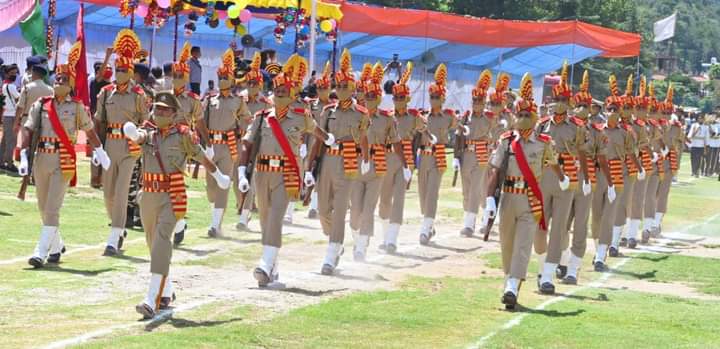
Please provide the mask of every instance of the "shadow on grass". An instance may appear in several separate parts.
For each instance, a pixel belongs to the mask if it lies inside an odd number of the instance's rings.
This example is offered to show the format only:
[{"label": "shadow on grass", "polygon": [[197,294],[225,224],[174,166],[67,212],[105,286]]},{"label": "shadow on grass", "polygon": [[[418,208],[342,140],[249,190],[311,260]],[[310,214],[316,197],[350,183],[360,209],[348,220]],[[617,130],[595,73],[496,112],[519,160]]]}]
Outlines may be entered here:
[{"label": "shadow on grass", "polygon": [[233,242],[241,244],[252,244],[259,243],[263,240],[259,239],[242,239],[226,236],[222,236],[220,237],[211,238],[209,237],[202,237],[202,239],[209,240],[220,240]]},{"label": "shadow on grass", "polygon": [[[336,278],[341,280],[356,281],[363,281],[368,282],[375,281],[371,278],[360,276],[353,275],[343,274],[343,271],[340,269],[336,269],[334,273],[330,276],[329,277]],[[324,275],[319,272],[317,272],[313,274],[315,274],[322,277],[327,277],[329,276]]]},{"label": "shadow on grass", "polygon": [[556,291],[555,295],[557,296],[564,297],[570,299],[582,301],[600,301],[605,302],[609,301],[609,299],[605,293],[599,293],[596,297],[592,297],[573,294],[557,293]]},{"label": "shadow on grass", "polygon": [[269,291],[282,292],[312,297],[320,297],[331,294],[348,290],[348,288],[333,289],[325,290],[310,290],[297,287],[288,287],[290,288],[282,287],[266,287],[264,288],[256,288],[256,289]]},{"label": "shadow on grass", "polygon": [[0,211],[0,216],[14,216],[11,213],[3,211]]},{"label": "shadow on grass", "polygon": [[612,269],[607,272],[617,275],[619,275],[626,276],[642,280],[655,278],[658,271],[656,270],[641,273],[626,271],[619,270],[615,269]]},{"label": "shadow on grass", "polygon": [[391,254],[386,254],[389,256],[397,257],[402,258],[420,261],[421,262],[430,263],[441,260],[445,259],[450,256],[448,255],[434,256],[431,257],[411,254],[407,253],[400,252],[396,252]]},{"label": "shadow on grass", "polygon": [[385,268],[396,270],[411,269],[418,267],[424,264],[419,263],[416,263],[408,265],[396,265],[391,263],[371,262],[366,262],[366,264],[378,266]]},{"label": "shadow on grass", "polygon": [[478,250],[482,248],[482,246],[479,246],[471,248],[459,248],[448,246],[446,246],[440,245],[434,242],[430,242],[430,244],[426,246],[428,247],[437,249],[441,249],[457,253],[464,253],[473,252]]},{"label": "shadow on grass", "polygon": [[514,312],[522,313],[535,314],[550,317],[572,317],[580,315],[586,311],[584,309],[580,309],[572,311],[565,312],[554,310],[536,309],[528,308],[519,304],[515,306]]},{"label": "shadow on grass", "polygon": [[203,250],[187,248],[188,247],[176,247],[175,250],[181,251],[192,254],[198,257],[203,257],[220,251],[219,249]]},{"label": "shadow on grass", "polygon": [[112,257],[112,258],[129,261],[129,262],[139,264],[145,263],[149,263],[151,261],[150,260],[138,257],[131,256],[122,254],[119,254]]},{"label": "shadow on grass", "polygon": [[671,256],[667,255],[660,255],[656,256],[646,255],[637,255],[639,256],[634,256],[629,258],[644,260],[652,262],[658,262],[663,261],[669,258]]},{"label": "shadow on grass", "polygon": [[194,328],[213,327],[230,323],[241,321],[243,320],[243,318],[237,317],[226,320],[213,321],[209,320],[205,321],[196,321],[187,319],[179,318],[175,318],[171,315],[167,317],[157,321],[153,321],[145,326],[145,331],[151,332],[159,327],[164,324],[167,324],[174,327],[179,329],[186,328]]},{"label": "shadow on grass", "polygon": [[30,271],[41,271],[58,272],[84,276],[89,277],[95,277],[103,273],[104,273],[116,270],[113,268],[108,268],[93,270],[82,270],[71,268],[64,268],[57,265],[50,264],[46,264],[43,268],[34,268],[30,267],[24,269]]}]

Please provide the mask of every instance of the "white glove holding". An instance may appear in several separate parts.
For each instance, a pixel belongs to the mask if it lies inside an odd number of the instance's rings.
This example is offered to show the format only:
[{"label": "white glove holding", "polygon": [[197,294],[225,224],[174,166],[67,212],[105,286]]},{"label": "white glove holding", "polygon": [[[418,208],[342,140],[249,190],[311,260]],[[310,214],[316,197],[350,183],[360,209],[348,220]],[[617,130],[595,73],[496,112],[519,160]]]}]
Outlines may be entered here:
[{"label": "white glove holding", "polygon": [[214,150],[212,145],[211,145],[206,148],[202,148],[203,153],[204,153],[206,158],[210,160],[213,160],[214,156]]},{"label": "white glove holding", "polygon": [[433,145],[437,144],[437,137],[435,135],[431,134],[429,135],[431,136],[430,143]]},{"label": "white glove holding", "polygon": [[592,187],[589,181],[583,181],[582,188],[583,194],[584,196],[588,196],[592,191]]},{"label": "white glove holding", "polygon": [[462,131],[460,130],[456,130],[456,135],[458,135],[463,134],[461,135],[465,136],[469,135],[470,131],[469,127],[465,125],[461,125]]},{"label": "white glove holding", "polygon": [[307,145],[304,143],[300,145],[299,151],[299,155],[303,160],[307,155]]},{"label": "white glove holding", "polygon": [[123,126],[123,130],[125,137],[129,139],[134,142],[136,143],[140,136],[136,126],[133,122],[126,122]]},{"label": "white glove holding", "polygon": [[458,158],[453,158],[453,169],[456,171],[460,170],[460,162]]},{"label": "white glove holding", "polygon": [[665,147],[661,150],[661,152],[663,157],[667,157],[668,153],[669,155],[669,150],[667,146]]},{"label": "white glove holding", "polygon": [[369,172],[370,168],[370,162],[368,161],[362,161],[361,164],[361,174],[363,175]]},{"label": "white glove holding", "polygon": [[645,172],[644,168],[641,167],[637,176],[638,181],[639,180],[644,180],[646,176],[646,172]]},{"label": "white glove holding", "polygon": [[325,145],[328,146],[332,146],[334,143],[335,145],[335,138],[333,134],[329,133],[327,133],[327,137],[328,137],[324,142]]},{"label": "white glove holding", "polygon": [[239,166],[238,169],[238,174],[239,178],[238,183],[238,188],[242,193],[246,193],[250,188],[250,185],[248,180],[246,177],[246,166]]},{"label": "white glove holding", "polygon": [[93,153],[92,162],[95,166],[101,166],[105,170],[109,169],[111,162],[111,161],[109,157],[102,147],[102,146],[96,148],[95,149]]},{"label": "white glove holding", "polygon": [[657,152],[653,152],[653,156],[651,162],[653,163],[657,163],[658,159],[659,161],[659,156]]},{"label": "white glove holding", "polygon": [[412,172],[408,167],[404,167],[403,170],[403,175],[405,182],[409,182],[411,180],[412,176]]},{"label": "white glove holding", "polygon": [[18,173],[22,176],[27,176],[29,171],[29,162],[27,156],[27,149],[22,149],[20,152],[20,165],[18,169]]},{"label": "white glove holding", "polygon": [[563,178],[560,182],[559,180],[559,186],[562,191],[564,191],[568,189],[569,188],[570,180],[568,176],[566,175],[565,174]]},{"label": "white glove holding", "polygon": [[[485,214],[484,216],[488,218],[492,218],[496,216],[497,209],[494,197],[490,196],[488,196],[487,198],[486,196]],[[487,222],[484,223],[487,224]]]},{"label": "white glove holding", "polygon": [[230,186],[231,180],[229,176],[223,174],[217,167],[215,172],[211,173],[212,177],[215,179],[217,184],[219,188],[225,190],[229,188]]},{"label": "white glove holding", "polygon": [[315,185],[315,181],[314,177],[310,171],[306,171],[304,175],[304,184],[306,187],[310,187]]},{"label": "white glove holding", "polygon": [[507,128],[508,127],[508,123],[505,119],[501,119],[499,122],[499,123],[503,129]]},{"label": "white glove holding", "polygon": [[608,187],[608,193],[607,191],[608,200],[611,204],[616,198],[616,194],[615,187],[612,185]]}]

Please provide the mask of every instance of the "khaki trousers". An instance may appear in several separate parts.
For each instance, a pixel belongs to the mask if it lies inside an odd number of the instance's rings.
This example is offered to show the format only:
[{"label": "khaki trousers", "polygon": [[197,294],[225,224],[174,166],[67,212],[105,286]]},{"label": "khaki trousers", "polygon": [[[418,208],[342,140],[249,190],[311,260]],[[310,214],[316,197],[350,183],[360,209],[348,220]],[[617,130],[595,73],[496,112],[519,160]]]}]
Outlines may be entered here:
[{"label": "khaki trousers", "polygon": [[505,275],[513,278],[524,279],[526,275],[529,261],[532,250],[533,239],[537,229],[537,223],[530,209],[527,196],[523,194],[517,194],[503,193],[500,201],[499,220],[499,228],[503,269]]},{"label": "khaki trousers", "polygon": [[[575,256],[580,257],[584,256],[587,245],[588,225],[591,205],[594,193],[585,196],[581,190],[574,192],[567,224],[568,232],[564,237],[562,244],[563,250],[567,249],[570,242],[569,231],[572,225],[572,240],[571,251]],[[581,178],[578,183],[583,183]],[[579,178],[583,176],[580,173]]]},{"label": "khaki trousers", "polygon": [[[324,233],[329,236],[331,243],[343,243],[345,231],[345,220],[348,208],[351,188],[354,180],[346,177],[344,171],[342,156],[335,156],[325,155],[320,173],[317,189],[318,193],[318,213]],[[358,176],[360,170],[358,167]]]},{"label": "khaki trousers", "polygon": [[262,245],[267,246],[272,246],[280,248],[282,244],[282,231],[283,219],[289,203],[289,199],[284,184],[283,174],[279,172],[256,172],[253,177],[255,178],[257,204],[259,213],[262,236]]},{"label": "khaki trousers", "polygon": [[443,173],[437,167],[434,155],[426,155],[422,154],[420,160],[420,168],[418,172],[418,186],[421,214],[427,218],[435,218],[437,211],[437,207],[439,194],[439,190]]},{"label": "khaki trousers", "polygon": [[667,212],[667,209],[669,194],[672,182],[672,178],[673,176],[670,169],[669,162],[670,161],[666,161],[665,168],[665,174],[663,179],[660,183],[658,188],[658,192],[656,212],[665,213]]},{"label": "khaki trousers", "polygon": [[117,228],[121,228],[125,227],[127,215],[128,196],[133,170],[137,161],[137,157],[130,156],[128,152],[127,141],[123,139],[107,139],[105,149],[111,161],[110,168],[103,171],[102,180],[104,199],[106,210],[111,220],[111,226]]},{"label": "khaki trousers", "polygon": [[59,156],[57,153],[37,153],[33,166],[33,176],[35,180],[36,192],[38,203],[38,207],[40,211],[43,225],[48,226],[59,226],[59,214],[69,182],[63,179],[62,173],[60,169]]},{"label": "khaki trousers", "polygon": [[465,212],[470,212],[476,214],[479,212],[479,207],[484,206],[485,188],[487,165],[482,166],[477,163],[476,153],[469,151],[465,151],[462,156],[461,174],[463,198],[463,207]]},{"label": "khaki trousers", "polygon": [[610,245],[612,237],[612,230],[615,220],[615,214],[621,200],[622,193],[616,187],[616,198],[611,204],[607,197],[608,183],[602,171],[598,171],[596,189],[593,194],[592,203],[592,235],[593,239],[598,239],[600,244]]},{"label": "khaki trousers", "polygon": [[625,168],[623,177],[624,183],[622,194],[618,193],[618,201],[615,212],[615,221],[614,226],[620,227],[625,225],[628,217],[633,194],[636,182],[636,177],[628,175],[627,168]]},{"label": "khaki trousers", "polygon": [[[644,218],[650,218],[654,219],[656,210],[658,191],[660,180],[659,176],[656,174],[654,174],[647,179],[644,207]],[[671,174],[666,174],[663,176],[671,176]]]},{"label": "khaki trousers", "polygon": [[350,225],[351,229],[355,230],[359,230],[360,235],[369,236],[374,236],[374,214],[378,200],[383,177],[378,177],[375,172],[374,166],[374,162],[371,162],[371,170],[366,174],[361,176],[352,183],[350,202],[350,208],[351,212]]},{"label": "khaki trousers", "polygon": [[562,244],[563,240],[567,238],[567,224],[573,197],[575,190],[569,189],[563,192],[559,186],[559,180],[552,168],[547,167],[543,170],[543,174],[540,185],[544,201],[544,215],[546,220],[549,224],[550,230],[548,235],[537,226],[535,230],[539,232],[535,237],[535,253],[542,254],[547,252],[546,263],[559,263],[563,249]]},{"label": "khaki trousers", "polygon": [[146,241],[150,249],[151,261],[151,273],[164,275],[168,275],[172,256],[172,243],[173,231],[177,220],[172,208],[171,200],[168,193],[141,192],[140,197],[140,216],[146,235]]},{"label": "khaki trousers", "polygon": [[[219,209],[223,209],[227,208],[229,189],[221,189],[217,184],[216,180],[208,173],[206,173],[205,178],[208,198],[209,202],[214,204],[214,208]],[[233,172],[234,163],[231,157],[229,147],[224,144],[213,144],[214,156],[213,161],[222,174],[229,174]]]},{"label": "khaki trousers", "polygon": [[379,213],[380,219],[388,220],[393,224],[402,224],[406,189],[407,184],[404,178],[401,158],[395,153],[389,152],[387,155],[387,173],[382,178],[380,193]]},{"label": "khaki trousers", "polygon": [[629,212],[630,219],[634,219],[638,220],[643,218],[644,207],[646,190],[648,182],[652,175],[646,172],[646,178],[642,180],[636,179],[635,184],[633,190],[631,202],[627,204],[630,206],[630,214]]}]

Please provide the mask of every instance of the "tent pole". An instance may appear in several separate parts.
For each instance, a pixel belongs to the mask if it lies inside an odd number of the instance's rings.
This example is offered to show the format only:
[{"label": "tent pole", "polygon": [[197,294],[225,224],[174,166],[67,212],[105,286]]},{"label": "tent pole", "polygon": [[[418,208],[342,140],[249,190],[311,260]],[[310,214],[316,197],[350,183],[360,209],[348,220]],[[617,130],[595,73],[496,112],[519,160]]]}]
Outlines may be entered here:
[{"label": "tent pole", "polygon": [[334,42],[333,40],[332,53],[332,71],[333,77],[335,76],[336,72],[336,66],[337,46],[337,42],[339,38],[339,28],[337,31],[338,35],[336,35]]},{"label": "tent pole", "polygon": [[156,35],[157,25],[156,20],[157,20],[154,16],[153,19],[153,29],[151,39],[149,57],[149,63],[151,68],[153,66],[152,62],[153,54],[154,43]]},{"label": "tent pole", "polygon": [[132,11],[131,14],[130,20],[129,29],[132,30],[134,29],[135,15],[135,7],[132,7],[131,10]]},{"label": "tent pole", "polygon": [[311,0],[311,8],[310,31],[310,45],[309,60],[310,72],[315,71],[316,41],[316,32],[317,18],[316,20],[317,12],[317,0]]},{"label": "tent pole", "polygon": [[[296,15],[293,21],[293,22],[295,29],[295,33],[294,48],[293,53],[297,53],[298,51],[299,34],[298,27],[298,20],[299,16],[296,12]],[[303,8],[302,7],[302,1],[298,0],[298,11]]]},{"label": "tent pole", "polygon": [[[638,53],[636,64],[636,79],[640,79],[640,56]],[[636,83],[635,85],[636,91],[636,95],[638,95],[640,93],[636,90],[639,90],[639,83]]]},{"label": "tent pole", "polygon": [[174,39],[173,46],[174,44],[173,51],[173,61],[177,61],[177,49],[178,33],[178,29],[179,15],[177,12],[175,15],[174,35]]}]

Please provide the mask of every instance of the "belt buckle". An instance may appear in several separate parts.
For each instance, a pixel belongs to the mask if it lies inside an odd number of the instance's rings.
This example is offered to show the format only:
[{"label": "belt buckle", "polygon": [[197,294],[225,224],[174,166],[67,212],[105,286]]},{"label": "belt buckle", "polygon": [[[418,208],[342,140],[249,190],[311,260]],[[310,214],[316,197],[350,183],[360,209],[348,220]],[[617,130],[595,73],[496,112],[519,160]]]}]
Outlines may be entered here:
[{"label": "belt buckle", "polygon": [[339,150],[340,148],[340,144],[336,143],[335,143],[329,147],[333,150]]},{"label": "belt buckle", "polygon": [[154,191],[159,191],[160,189],[160,185],[158,180],[153,180],[151,186]]},{"label": "belt buckle", "polygon": [[55,144],[52,142],[47,142],[47,141],[43,143],[43,148],[47,150],[51,150],[55,149]]},{"label": "belt buckle", "polygon": [[517,189],[524,189],[525,187],[525,181],[521,180],[516,180],[513,185],[514,188]]},{"label": "belt buckle", "polygon": [[118,128],[112,128],[111,133],[113,135],[122,135],[122,130]]},{"label": "belt buckle", "polygon": [[216,133],[212,135],[212,138],[216,141],[221,141],[222,139],[222,134]]},{"label": "belt buckle", "polygon": [[274,167],[280,167],[280,160],[278,159],[270,159],[268,163],[269,163],[269,166]]}]

